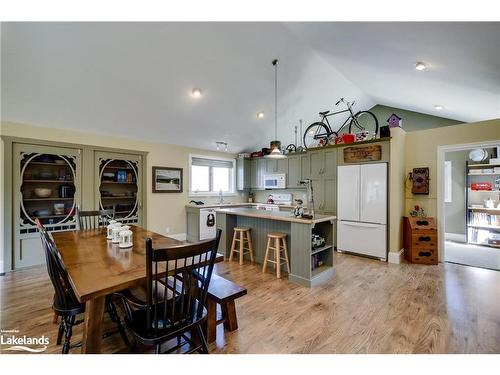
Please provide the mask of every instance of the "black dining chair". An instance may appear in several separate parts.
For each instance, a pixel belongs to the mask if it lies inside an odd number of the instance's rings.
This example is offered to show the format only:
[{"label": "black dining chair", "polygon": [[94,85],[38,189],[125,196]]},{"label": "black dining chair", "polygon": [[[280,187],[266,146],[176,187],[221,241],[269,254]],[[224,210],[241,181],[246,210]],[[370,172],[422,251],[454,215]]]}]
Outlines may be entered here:
[{"label": "black dining chair", "polygon": [[191,345],[186,353],[208,353],[208,346],[201,327],[207,316],[207,311],[205,307],[208,289],[213,269],[221,234],[220,228],[215,239],[191,244],[184,244],[165,248],[153,249],[153,244],[150,238],[146,239],[146,301],[140,300],[129,291],[118,293],[122,298],[125,310],[125,322],[135,339],[145,345],[154,346],[157,354],[162,352],[161,345],[175,338],[177,339],[177,344],[163,353],[171,353],[187,344]]},{"label": "black dining chair", "polygon": [[[72,332],[74,326],[83,322],[83,320],[75,320],[78,314],[84,313],[85,309],[85,305],[79,302],[71,287],[66,268],[52,237],[38,219],[36,219],[37,224],[45,254],[46,264],[48,273],[55,292],[54,299],[52,307],[56,315],[61,317],[61,321],[59,326],[56,344],[60,345],[64,334],[65,340],[62,349],[62,354],[67,354],[69,351]],[[123,325],[110,296],[106,298],[106,309],[112,321],[116,323],[119,332],[125,344],[129,347],[129,342],[124,329]],[[115,332],[109,332],[103,335],[106,337]]]},{"label": "black dining chair", "polygon": [[115,215],[115,211],[113,207],[113,209],[104,210],[82,211],[80,209],[77,205],[75,214],[77,221],[79,230],[83,230],[94,229],[101,227],[107,227],[109,218],[114,219]]}]

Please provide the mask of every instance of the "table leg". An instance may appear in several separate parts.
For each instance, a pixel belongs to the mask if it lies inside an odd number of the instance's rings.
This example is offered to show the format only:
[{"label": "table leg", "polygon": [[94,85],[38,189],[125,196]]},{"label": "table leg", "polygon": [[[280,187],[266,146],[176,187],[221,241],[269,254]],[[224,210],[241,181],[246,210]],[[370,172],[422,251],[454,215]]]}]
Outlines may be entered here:
[{"label": "table leg", "polygon": [[103,296],[88,300],[85,307],[85,314],[83,326],[83,330],[82,353],[101,353],[102,329],[103,318],[105,306],[105,296]]}]

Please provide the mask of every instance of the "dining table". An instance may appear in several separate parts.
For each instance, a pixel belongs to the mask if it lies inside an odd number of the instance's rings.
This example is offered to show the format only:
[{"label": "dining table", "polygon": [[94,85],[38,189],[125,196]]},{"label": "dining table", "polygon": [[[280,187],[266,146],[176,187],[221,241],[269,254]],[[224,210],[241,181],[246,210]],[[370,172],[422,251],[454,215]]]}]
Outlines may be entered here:
[{"label": "dining table", "polygon": [[[120,248],[118,244],[107,239],[107,232],[106,228],[57,232],[52,235],[68,272],[69,280],[78,300],[85,305],[83,328],[82,353],[100,353],[103,329],[103,318],[105,310],[105,300],[106,296],[118,291],[144,285],[146,278],[146,238],[152,238],[154,248],[166,248],[188,243],[171,238],[131,224],[132,238],[132,248]],[[224,258],[223,254],[218,253],[214,262],[221,262]]]}]

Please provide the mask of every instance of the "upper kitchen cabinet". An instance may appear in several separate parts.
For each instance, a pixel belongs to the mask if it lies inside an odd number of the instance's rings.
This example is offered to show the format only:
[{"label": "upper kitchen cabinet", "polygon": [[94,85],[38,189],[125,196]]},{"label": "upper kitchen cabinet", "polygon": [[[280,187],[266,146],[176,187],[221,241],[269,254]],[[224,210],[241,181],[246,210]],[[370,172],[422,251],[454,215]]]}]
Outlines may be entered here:
[{"label": "upper kitchen cabinet", "polygon": [[306,153],[299,156],[300,158],[301,178],[302,179],[307,179],[311,178],[311,177],[310,154]]},{"label": "upper kitchen cabinet", "polygon": [[239,191],[251,188],[251,160],[247,158],[236,158],[236,189]]},{"label": "upper kitchen cabinet", "polygon": [[266,172],[266,166],[267,168],[266,162],[267,160],[263,158],[255,158],[257,159],[252,159],[250,163],[251,167],[250,166],[251,174],[251,178],[250,184],[252,189],[264,189],[263,182],[263,176]]},{"label": "upper kitchen cabinet", "polygon": [[266,174],[280,174],[285,173],[285,174],[289,172],[288,167],[288,159],[280,159],[276,160],[270,159],[265,159],[266,163],[266,171],[265,169]]},{"label": "upper kitchen cabinet", "polygon": [[295,188],[300,187],[301,173],[301,163],[300,156],[294,155],[296,156],[289,156],[288,158],[288,162],[289,172],[287,178],[287,188]]},{"label": "upper kitchen cabinet", "polygon": [[324,150],[314,151],[309,153],[310,173],[310,178],[335,178],[336,174],[337,160],[337,149],[326,149]]}]

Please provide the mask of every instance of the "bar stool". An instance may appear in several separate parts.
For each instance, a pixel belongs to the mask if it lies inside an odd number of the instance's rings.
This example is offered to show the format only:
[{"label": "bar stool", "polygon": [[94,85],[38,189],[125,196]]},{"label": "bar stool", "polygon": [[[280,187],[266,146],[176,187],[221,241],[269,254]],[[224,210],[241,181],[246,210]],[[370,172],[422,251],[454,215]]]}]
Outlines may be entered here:
[{"label": "bar stool", "polygon": [[[245,227],[235,227],[234,230],[229,261],[231,261],[234,253],[239,253],[239,264],[242,265],[243,263],[243,255],[249,253],[252,264],[254,262],[253,251],[253,247],[252,240],[250,232],[251,228]],[[236,242],[240,242],[237,250]],[[245,241],[247,246],[245,248]]]},{"label": "bar stool", "polygon": [[[266,273],[267,262],[273,263],[276,268],[277,279],[281,277],[281,265],[286,263],[287,269],[290,274],[290,268],[288,258],[288,250],[286,236],[287,238],[287,233],[274,232],[276,233],[268,233],[267,238],[267,243],[262,273]],[[269,250],[274,250],[274,259],[269,259]],[[270,246],[273,239],[274,241],[274,246]],[[283,252],[284,257],[281,257],[281,252]]]}]

